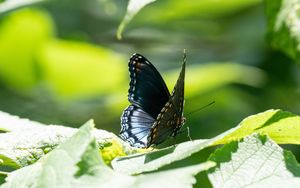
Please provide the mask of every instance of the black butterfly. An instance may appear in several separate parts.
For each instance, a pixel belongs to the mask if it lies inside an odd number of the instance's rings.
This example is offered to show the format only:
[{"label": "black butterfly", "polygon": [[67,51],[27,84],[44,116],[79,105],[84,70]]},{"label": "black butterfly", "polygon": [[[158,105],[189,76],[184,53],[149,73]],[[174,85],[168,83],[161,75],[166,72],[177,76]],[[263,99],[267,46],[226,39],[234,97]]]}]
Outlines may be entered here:
[{"label": "black butterfly", "polygon": [[130,87],[128,91],[128,99],[131,104],[123,112],[121,119],[121,126],[120,137],[124,140],[130,143],[131,146],[142,148],[147,148],[153,145],[159,144],[166,140],[170,136],[175,137],[186,120],[183,116],[184,90],[185,66],[186,56],[184,53],[184,59],[179,77],[171,95],[170,94],[164,80],[156,69],[146,58],[139,54],[133,54],[129,61],[130,83]]}]

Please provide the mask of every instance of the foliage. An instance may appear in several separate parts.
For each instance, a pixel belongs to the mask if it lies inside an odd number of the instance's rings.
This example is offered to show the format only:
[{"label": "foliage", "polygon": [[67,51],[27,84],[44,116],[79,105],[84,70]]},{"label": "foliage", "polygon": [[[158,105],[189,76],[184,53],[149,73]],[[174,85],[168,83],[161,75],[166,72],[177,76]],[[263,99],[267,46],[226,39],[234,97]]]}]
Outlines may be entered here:
[{"label": "foliage", "polygon": [[300,180],[299,176],[300,168],[299,164],[296,160],[292,153],[284,150],[274,142],[267,137],[266,136],[252,135],[239,142],[234,142],[227,144],[213,153],[209,159],[217,163],[217,166],[209,170],[208,175],[214,187],[222,187],[226,188],[235,187],[289,187],[298,187],[300,184]]},{"label": "foliage", "polygon": [[[157,151],[150,152],[145,154],[140,154],[132,156],[126,157],[122,157],[113,161],[112,166],[117,170],[126,173],[133,174],[155,170],[161,167],[169,164],[173,162],[181,160],[207,147],[220,144],[224,144],[229,143],[233,140],[239,140],[253,133],[257,133],[269,135],[273,136],[275,131],[277,133],[279,126],[281,131],[282,131],[279,137],[274,136],[274,139],[278,139],[281,144],[285,144],[290,143],[298,144],[299,138],[296,136],[290,136],[291,134],[298,135],[299,131],[298,129],[300,124],[299,122],[299,117],[295,115],[290,113],[277,110],[270,110],[265,112],[255,115],[249,117],[242,121],[240,125],[225,132],[211,139],[205,140],[196,140],[184,143]],[[257,127],[261,127],[260,126],[264,127],[264,131],[260,131]],[[263,123],[261,126],[261,121]]]},{"label": "foliage", "polygon": [[268,19],[268,35],[271,45],[275,48],[281,50],[294,59],[299,63],[299,45],[300,39],[298,21],[299,23],[299,12],[300,0],[284,0],[273,2],[275,1],[266,0],[266,12]]},{"label": "foliage", "polygon": [[[1,187],[190,187],[299,187],[299,164],[295,158],[300,157],[299,142],[300,122],[299,115],[299,67],[292,62],[299,62],[299,28],[298,24],[299,0],[262,1],[258,0],[238,0],[218,1],[214,0],[186,1],[128,0],[128,2],[115,0],[67,1],[22,0],[0,0],[0,183]],[[186,141],[185,127],[176,139],[176,146],[171,138],[156,148],[142,149],[132,148],[115,135],[120,130],[119,117],[127,104],[126,97],[128,85],[127,61],[131,54],[137,52],[146,56],[155,65],[166,81],[169,88],[173,87],[179,72],[183,48],[188,50],[185,86],[185,104],[184,113],[193,141]],[[216,101],[215,105],[200,112],[189,114],[212,101]],[[95,126],[92,120],[82,124],[91,118],[95,119]]]},{"label": "foliage", "polygon": [[[26,166],[35,162],[70,137],[76,132],[76,129],[57,125],[48,125],[48,126],[35,122],[24,119],[20,119],[17,117],[1,112],[0,113],[0,118],[1,130],[5,131],[5,133],[0,134],[0,140],[2,140],[0,146],[0,158],[2,161],[2,166],[4,166],[16,169]],[[116,156],[121,156],[126,154],[124,153],[134,153],[137,151],[129,148],[125,145],[123,146],[119,138],[113,134],[103,130],[93,130],[92,133],[96,140],[98,148],[101,148],[101,152],[103,153],[103,160],[108,163]]]},{"label": "foliage", "polygon": [[267,134],[275,141],[280,144],[299,144],[299,140],[300,141],[298,132],[300,131],[299,127],[300,123],[300,118],[296,115],[289,112],[278,110],[268,110],[268,111],[252,116],[250,116],[243,120],[236,129],[235,131],[227,135],[222,139],[215,144],[222,144],[227,143],[232,140],[238,140],[242,138],[247,135],[252,134],[253,132],[261,134]]},{"label": "foliage", "polygon": [[[274,181],[280,181],[275,178],[281,177],[285,179],[284,184],[295,186],[300,183],[296,176],[300,173],[297,162],[292,153],[285,151],[267,136],[250,135],[255,132],[267,135],[273,135],[274,129],[279,127],[282,131],[280,143],[297,143],[298,137],[289,137],[291,131],[298,135],[299,117],[290,113],[277,110],[270,110],[265,112],[246,118],[240,125],[211,139],[190,141],[166,148],[139,154],[129,154],[136,152],[136,148],[131,148],[121,141],[115,142],[119,139],[110,133],[101,130],[93,131],[93,124],[91,120],[74,134],[74,129],[56,126],[46,126],[20,119],[14,122],[27,122],[28,128],[21,131],[17,130],[1,134],[0,140],[3,144],[0,148],[2,165],[20,169],[9,174],[3,187],[15,187],[31,185],[33,187],[48,187],[60,185],[67,187],[75,186],[79,187],[83,186],[95,187],[99,185],[108,186],[129,187],[133,185],[137,187],[148,186],[155,186],[162,187],[168,184],[176,187],[189,186],[195,183],[194,176],[201,171],[207,170],[215,165],[212,161],[216,162],[217,166],[208,171],[210,180],[215,187],[223,186],[228,187],[237,186],[236,182],[241,188],[245,185],[262,187]],[[226,144],[220,149],[216,150],[206,162],[197,161],[199,164],[178,169],[158,170],[163,167],[188,158],[193,154],[219,143]],[[129,153],[127,157],[117,157],[112,163],[113,170],[107,167],[100,156],[107,159],[106,153],[100,152],[108,145],[119,145],[123,145],[123,153]],[[261,127],[260,122],[264,122],[265,131],[258,131],[254,127]],[[6,114],[6,122],[17,119]],[[252,171],[252,179],[247,178]],[[51,172],[51,179],[46,178]],[[111,152],[117,148],[110,147]],[[280,127],[281,123],[286,125]],[[257,165],[257,169],[252,168]],[[295,180],[290,178],[295,176]],[[277,169],[270,170],[273,167]]]},{"label": "foliage", "polygon": [[122,38],[122,33],[125,27],[133,18],[143,7],[151,3],[156,1],[154,0],[130,0],[128,3],[126,14],[123,19],[121,23],[118,28],[117,33],[117,38],[120,39]]},{"label": "foliage", "polygon": [[[0,187],[55,187],[59,186],[64,187],[129,187],[148,187],[153,186],[160,187],[164,187],[169,184],[170,181],[174,183],[174,187],[180,187],[184,186],[189,187],[195,182],[194,175],[201,171],[206,170],[214,165],[214,163],[210,162],[205,163],[183,168],[136,176],[129,176],[115,172],[104,164],[99,154],[95,139],[92,134],[93,125],[91,121],[87,123],[80,129],[69,139],[64,142],[51,152],[34,164],[13,172],[7,177],[6,181],[7,182]],[[156,182],[151,181],[155,178]]]}]

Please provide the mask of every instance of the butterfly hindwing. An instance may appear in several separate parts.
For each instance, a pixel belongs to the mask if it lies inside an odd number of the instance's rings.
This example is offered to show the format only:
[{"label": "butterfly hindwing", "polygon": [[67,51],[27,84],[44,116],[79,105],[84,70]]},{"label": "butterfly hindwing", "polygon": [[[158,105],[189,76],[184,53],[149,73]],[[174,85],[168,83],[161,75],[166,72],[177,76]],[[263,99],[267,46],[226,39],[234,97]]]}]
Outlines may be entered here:
[{"label": "butterfly hindwing", "polygon": [[156,69],[146,58],[139,54],[134,54],[129,61],[130,83],[130,87],[128,93],[128,99],[132,104],[141,108],[155,119],[160,112],[163,107],[169,99],[170,94],[166,85],[163,79],[159,73]]},{"label": "butterfly hindwing", "polygon": [[184,93],[184,89],[185,67],[185,60],[184,62],[179,77],[173,90],[169,100],[162,109],[157,118],[154,124],[151,129],[150,133],[148,137],[147,147],[148,147],[153,144],[156,145],[162,142],[168,138],[170,136],[176,136],[176,135],[178,131],[181,127],[183,123],[183,118],[182,113],[183,115]]},{"label": "butterfly hindwing", "polygon": [[131,146],[138,147],[146,147],[147,143],[147,138],[150,133],[150,130],[155,120],[155,119],[151,117],[148,113],[144,112],[141,108],[131,105],[124,110],[122,115],[121,118],[121,126],[120,137],[130,143]]}]

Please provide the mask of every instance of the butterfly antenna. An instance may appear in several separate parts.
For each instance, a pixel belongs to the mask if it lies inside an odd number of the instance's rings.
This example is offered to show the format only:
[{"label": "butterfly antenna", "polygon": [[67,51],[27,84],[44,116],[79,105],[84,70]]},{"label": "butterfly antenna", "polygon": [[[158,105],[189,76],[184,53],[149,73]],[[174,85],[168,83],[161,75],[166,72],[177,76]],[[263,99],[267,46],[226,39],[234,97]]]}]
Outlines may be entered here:
[{"label": "butterfly antenna", "polygon": [[211,105],[215,103],[215,101],[212,102],[198,109],[192,111],[185,115],[186,117],[192,114],[205,108],[210,106]]},{"label": "butterfly antenna", "polygon": [[185,48],[183,51],[183,63],[186,63],[187,59],[186,50]]}]

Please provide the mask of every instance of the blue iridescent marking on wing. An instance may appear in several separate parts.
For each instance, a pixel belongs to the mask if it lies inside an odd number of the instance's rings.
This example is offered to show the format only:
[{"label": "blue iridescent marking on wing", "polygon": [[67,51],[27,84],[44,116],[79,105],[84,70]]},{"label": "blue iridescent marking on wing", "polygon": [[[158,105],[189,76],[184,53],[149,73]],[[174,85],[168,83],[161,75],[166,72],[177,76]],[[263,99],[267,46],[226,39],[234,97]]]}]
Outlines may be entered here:
[{"label": "blue iridescent marking on wing", "polygon": [[131,146],[136,147],[142,148],[146,147],[147,143],[147,138],[150,132],[150,130],[155,120],[154,118],[153,118],[148,114],[140,108],[133,105],[129,105],[124,111],[121,117],[121,127],[120,136],[122,139],[128,141]]}]

